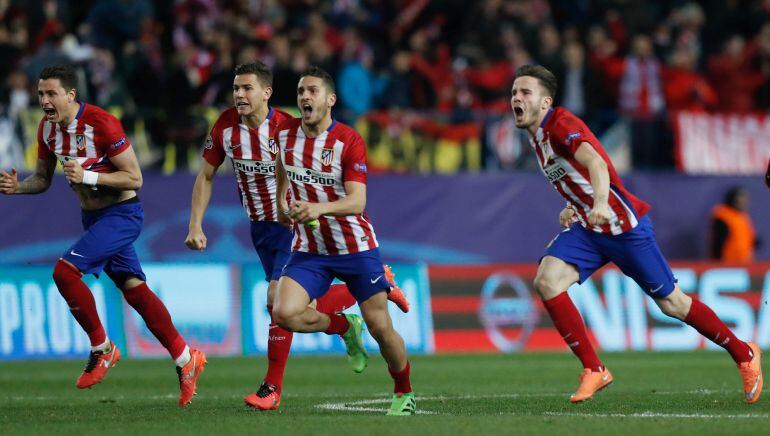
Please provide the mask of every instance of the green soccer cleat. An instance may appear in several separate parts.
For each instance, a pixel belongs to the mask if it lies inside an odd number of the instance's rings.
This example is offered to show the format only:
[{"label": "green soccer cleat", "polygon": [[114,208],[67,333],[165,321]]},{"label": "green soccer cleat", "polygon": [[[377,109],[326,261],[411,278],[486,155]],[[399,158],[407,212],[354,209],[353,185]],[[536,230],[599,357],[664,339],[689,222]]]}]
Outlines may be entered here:
[{"label": "green soccer cleat", "polygon": [[349,323],[349,328],[342,336],[346,346],[347,351],[348,361],[355,372],[360,373],[364,371],[368,364],[368,356],[364,347],[363,340],[363,320],[360,316],[353,314],[344,314]]},{"label": "green soccer cleat", "polygon": [[414,415],[416,412],[416,404],[414,394],[410,392],[411,393],[394,393],[391,406],[386,415],[391,416],[405,416]]}]

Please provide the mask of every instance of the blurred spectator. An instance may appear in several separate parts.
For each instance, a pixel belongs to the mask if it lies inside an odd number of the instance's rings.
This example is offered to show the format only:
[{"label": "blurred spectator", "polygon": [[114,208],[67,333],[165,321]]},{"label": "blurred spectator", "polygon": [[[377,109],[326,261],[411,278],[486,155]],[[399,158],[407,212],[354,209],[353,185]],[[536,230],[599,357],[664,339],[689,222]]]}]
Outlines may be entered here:
[{"label": "blurred spectator", "polygon": [[745,113],[754,110],[754,94],[764,81],[761,72],[753,70],[751,62],[751,51],[746,45],[745,39],[740,35],[734,34],[726,41],[720,54],[714,55],[709,59],[708,68],[709,77],[715,88],[719,101],[719,111]]},{"label": "blurred spectator", "polygon": [[608,74],[620,78],[618,106],[622,114],[628,118],[631,127],[632,159],[635,168],[656,168],[673,163],[673,151],[663,135],[665,119],[665,100],[663,90],[661,62],[654,56],[651,38],[644,34],[637,34],[631,40],[631,52],[623,59],[610,59],[605,63]]},{"label": "blurred spectator", "polygon": [[358,38],[351,31],[346,39],[345,55],[346,59],[340,69],[337,81],[337,93],[339,100],[340,120],[353,125],[360,116],[373,109],[375,101],[382,92],[385,82],[374,75],[373,70],[373,55],[370,49],[362,44],[358,45]]},{"label": "blurred spectator", "polygon": [[584,48],[580,42],[574,41],[566,44],[563,50],[563,68],[561,75],[557,77],[559,81],[558,86],[559,105],[567,109],[592,124],[595,110],[599,107],[598,101],[604,93],[600,79],[596,72],[586,64]]},{"label": "blurred spectator", "polygon": [[711,249],[710,254],[712,259],[728,262],[736,262],[745,263],[753,260],[755,247],[758,243],[752,221],[748,213],[749,199],[747,191],[740,187],[734,187],[727,192],[723,203],[716,206],[712,212],[711,239]]},{"label": "blurred spectator", "polygon": [[[273,67],[273,92],[270,103],[277,106],[291,106],[296,105],[296,90],[299,79],[303,65],[297,65],[300,61],[299,56],[292,55],[291,46],[288,36],[284,34],[277,34],[270,40],[270,48],[275,60]],[[306,59],[304,63],[307,64]]]},{"label": "blurred spectator", "polygon": [[411,90],[413,81],[410,69],[410,54],[406,51],[399,51],[392,57],[390,66],[384,77],[385,87],[382,97],[382,106],[387,109],[394,108],[407,109],[412,106],[411,99]]},{"label": "blurred spectator", "polygon": [[154,14],[152,3],[147,0],[97,0],[91,10],[87,20],[90,30],[91,42],[96,46],[110,50],[114,55],[119,56],[122,51],[123,46],[126,42],[138,39],[143,27],[148,25]]},{"label": "blurred spectator", "polygon": [[704,77],[696,71],[696,58],[691,49],[684,47],[679,47],[670,55],[669,66],[665,73],[665,92],[667,107],[672,111],[685,110],[700,111],[717,107],[717,96],[715,91]]},{"label": "blurred spectator", "polygon": [[563,74],[563,61],[561,49],[561,37],[555,26],[550,23],[541,27],[539,31],[539,44],[536,58],[539,64],[543,65],[558,77]]}]

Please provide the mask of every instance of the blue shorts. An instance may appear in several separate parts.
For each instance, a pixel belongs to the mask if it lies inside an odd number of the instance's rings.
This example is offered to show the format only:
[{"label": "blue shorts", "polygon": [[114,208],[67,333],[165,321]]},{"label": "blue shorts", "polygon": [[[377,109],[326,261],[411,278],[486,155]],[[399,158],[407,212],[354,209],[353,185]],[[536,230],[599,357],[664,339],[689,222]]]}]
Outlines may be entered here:
[{"label": "blue shorts", "polygon": [[146,277],[141,267],[136,253],[132,244],[138,237],[142,228],[144,215],[142,205],[138,198],[134,198],[96,211],[82,211],[82,224],[85,232],[77,242],[69,248],[62,258],[76,266],[83,274],[93,274],[98,277],[102,269],[120,289],[128,278],[135,277],[145,281]]},{"label": "blue shorts", "polygon": [[609,235],[597,233],[586,229],[579,223],[575,223],[557,235],[547,248],[544,256],[553,256],[577,267],[580,277],[578,283],[582,283],[597,270],[609,262],[613,262],[623,273],[631,278],[649,295],[654,298],[662,298],[667,296],[673,291],[676,281],[668,263],[663,256],[656,241],[652,224],[648,216],[643,216],[636,227],[630,231],[620,235]]},{"label": "blue shorts", "polygon": [[266,281],[279,280],[282,270],[288,261],[291,254],[291,248],[293,236],[292,231],[281,225],[275,222],[257,221],[251,221],[251,239],[259,257],[266,275]]},{"label": "blue shorts", "polygon": [[328,255],[312,254],[304,252],[293,252],[283,272],[283,276],[287,276],[298,282],[307,292],[311,300],[321,297],[326,293],[334,278],[338,279],[346,283],[350,292],[360,304],[379,292],[388,290],[390,285],[384,276],[384,270],[378,247],[370,250],[352,254],[338,255]]}]

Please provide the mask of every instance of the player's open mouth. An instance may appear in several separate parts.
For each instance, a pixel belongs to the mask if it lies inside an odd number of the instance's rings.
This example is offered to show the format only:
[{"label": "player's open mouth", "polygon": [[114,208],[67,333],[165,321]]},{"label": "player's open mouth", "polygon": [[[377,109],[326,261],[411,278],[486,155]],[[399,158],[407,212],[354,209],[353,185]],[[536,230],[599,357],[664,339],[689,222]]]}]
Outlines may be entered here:
[{"label": "player's open mouth", "polygon": [[53,108],[43,108],[43,110],[45,114],[48,119],[52,119],[55,118],[56,112],[57,111]]},{"label": "player's open mouth", "polygon": [[519,107],[514,107],[513,110],[515,117],[518,118],[522,117],[524,114],[524,112],[523,108]]},{"label": "player's open mouth", "polygon": [[251,105],[247,102],[241,101],[242,102],[237,102],[236,105],[237,108],[245,108]]},{"label": "player's open mouth", "polygon": [[302,108],[303,115],[308,116],[312,113],[313,109],[311,105],[309,104],[304,104],[303,103]]}]

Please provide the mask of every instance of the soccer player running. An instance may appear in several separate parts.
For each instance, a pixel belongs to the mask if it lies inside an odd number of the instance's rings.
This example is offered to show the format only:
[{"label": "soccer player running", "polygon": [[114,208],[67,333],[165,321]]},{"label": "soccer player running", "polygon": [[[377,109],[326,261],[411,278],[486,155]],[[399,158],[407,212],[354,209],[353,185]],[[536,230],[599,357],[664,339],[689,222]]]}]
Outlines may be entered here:
[{"label": "soccer player running", "polygon": [[755,403],[761,395],[763,385],[759,346],[739,340],[708,306],[682,292],[656,242],[651,221],[646,215],[651,207],[625,189],[601,144],[581,120],[565,109],[552,106],[556,90],[556,78],[545,67],[528,65],[518,69],[511,91],[511,104],[517,127],[527,130],[543,173],[567,202],[558,219],[565,229],[549,244],[540,262],[534,285],[559,333],[584,366],[577,391],[570,397],[573,404],[586,400],[613,381],[612,375],[599,359],[588,338],[582,318],[566,291],[574,283],[583,283],[595,270],[612,261],[651,297],[664,313],[687,323],[708,339],[726,349],[737,365],[742,379],[746,403]]},{"label": "soccer player running", "polygon": [[[366,200],[366,145],[360,135],[351,128],[332,119],[331,110],[336,101],[334,81],[327,72],[317,67],[312,67],[301,75],[297,89],[297,102],[302,118],[284,121],[277,129],[277,138],[280,150],[276,163],[277,197],[281,221],[294,225],[293,251],[279,281],[273,314],[275,321],[285,329],[296,332],[322,332],[342,335],[347,348],[348,358],[356,372],[362,372],[367,366],[368,358],[362,341],[362,318],[356,315],[326,314],[308,306],[310,301],[321,296],[335,277],[345,282],[358,303],[369,331],[377,342],[394,381],[394,394],[388,415],[409,415],[415,413],[415,403],[410,382],[410,368],[403,340],[393,327],[387,308],[386,294],[388,287],[373,227],[364,211]],[[320,225],[314,229],[302,224],[316,219]],[[286,200],[290,187],[293,201],[290,205]]]},{"label": "soccer player running", "polygon": [[[279,209],[276,196],[275,159],[279,150],[274,137],[277,125],[293,117],[268,105],[272,90],[272,72],[262,63],[258,61],[236,66],[233,88],[234,107],[224,111],[214,125],[204,147],[202,164],[193,189],[189,230],[185,243],[190,249],[205,250],[208,241],[202,228],[204,214],[210,201],[214,175],[227,156],[231,159],[242,204],[250,221],[252,241],[262,264],[268,282],[267,311],[272,315],[274,297],[280,275],[291,253],[292,231],[278,221]],[[268,340],[268,368],[262,384],[257,391],[244,397],[246,404],[260,410],[274,410],[279,407],[284,372],[290,350],[293,333],[282,328],[271,319]],[[312,303],[318,311],[332,315],[355,304],[355,300],[345,285],[331,285],[328,292]],[[406,313],[409,309],[408,301],[396,284],[392,272],[385,266],[385,276],[389,285],[388,298]]]},{"label": "soccer player running", "polygon": [[50,188],[57,160],[62,163],[65,177],[80,201],[84,233],[55,264],[53,275],[57,288],[69,305],[70,311],[89,337],[91,349],[87,365],[75,384],[80,389],[89,388],[102,381],[106,374],[120,359],[120,349],[108,338],[98,315],[92,293],[81,278],[85,274],[99,275],[102,269],[122,292],[125,299],[143,318],[148,328],[167,350],[176,364],[180,388],[179,404],[185,407],[195,393],[197,380],[206,363],[204,352],[189,348],[184,339],[177,331],[164,304],[148,287],[133,244],[139,235],[143,224],[143,209],[136,192],[142,185],[142,174],[133,150],[118,120],[102,109],[77,99],[77,75],[70,65],[55,65],[44,68],[39,77],[38,90],[39,103],[44,113],[38,129],[38,158],[34,173],[19,183],[15,169],[10,173],[0,170],[0,192],[4,194],[39,194]]}]

